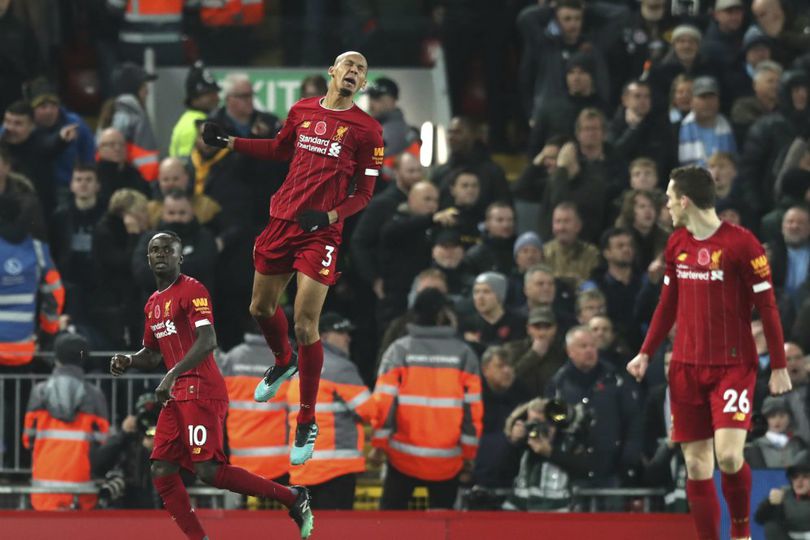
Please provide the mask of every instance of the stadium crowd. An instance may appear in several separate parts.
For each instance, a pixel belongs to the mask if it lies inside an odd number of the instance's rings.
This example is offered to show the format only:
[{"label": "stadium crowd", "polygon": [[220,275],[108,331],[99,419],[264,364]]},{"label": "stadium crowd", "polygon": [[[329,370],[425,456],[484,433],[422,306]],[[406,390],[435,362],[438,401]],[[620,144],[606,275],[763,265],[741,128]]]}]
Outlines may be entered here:
[{"label": "stadium crowd", "polygon": [[[482,30],[487,2],[458,0],[408,12],[416,20],[436,18],[436,35],[444,41],[453,116],[446,133],[450,159],[427,170],[420,165],[418,133],[400,107],[397,81],[381,78],[367,88],[371,113],[384,127],[386,170],[367,209],[347,223],[338,267],[343,275],[329,298],[321,328],[334,363],[335,393],[368,385],[379,411],[359,410],[341,425],[375,423],[370,460],[378,463],[388,454],[392,490],[407,491],[415,479],[431,486],[431,501],[452,506],[457,482],[474,487],[472,505],[537,510],[567,508],[573,487],[656,486],[668,489],[667,508],[685,509],[683,461],[670,437],[664,347],[640,386],[623,369],[641,343],[657,301],[664,269],[662,253],[672,227],[663,193],[671,169],[684,164],[708,167],[716,183],[719,217],[753,230],[767,248],[783,324],[793,393],[784,398],[768,397],[768,352],[757,316],[751,325],[760,357],[757,392],[749,398],[756,418],[746,456],[752,466],[787,468],[795,492],[804,496],[810,467],[810,358],[810,105],[810,9],[806,2],[786,0],[506,2],[515,20],[493,19],[495,29]],[[238,370],[238,358],[250,356],[270,365],[249,319],[252,241],[265,225],[268,200],[283,180],[287,167],[204,145],[198,131],[204,119],[219,123],[233,137],[274,137],[284,120],[254,108],[251,79],[235,70],[218,83],[179,41],[155,45],[159,64],[188,66],[185,107],[166,148],[159,148],[144,105],[152,75],[135,63],[155,29],[131,16],[134,2],[107,0],[106,9],[73,12],[113,18],[93,35],[106,100],[94,131],[66,103],[52,76],[57,69],[53,48],[27,2],[0,0],[0,251],[4,262],[0,290],[0,371],[9,374],[51,371],[36,352],[50,350],[59,331],[83,335],[87,350],[133,350],[141,346],[143,303],[155,288],[144,247],[155,230],[172,230],[183,238],[184,270],[212,290],[225,376],[260,375],[260,368]],[[434,333],[447,341],[448,354],[470,355],[464,373],[480,380],[483,410],[476,413],[474,382],[466,386],[463,409],[470,428],[449,428],[462,451],[451,458],[394,458],[385,443],[392,373],[405,335],[412,343]],[[173,31],[196,30],[202,59],[213,65],[234,64],[216,43],[243,50],[252,35],[187,1]],[[111,468],[129,433],[148,439],[150,424],[146,414],[125,421],[91,458],[94,472]],[[509,126],[523,135],[527,166],[510,182],[487,145],[503,148]],[[469,66],[480,59],[487,96],[486,125],[466,112]],[[106,372],[107,363],[56,349],[56,373]],[[416,30],[391,37],[409,46],[391,53],[390,65],[419,59],[416,40],[432,33]],[[774,510],[786,500],[782,490],[756,514],[767,522],[797,515]],[[323,95],[327,82],[317,74],[301,82],[301,96]],[[569,424],[554,425],[547,414],[554,399],[568,404]],[[445,423],[427,425],[422,443],[442,447]],[[504,67],[510,49],[507,35],[520,35],[518,63]],[[227,433],[237,451],[248,430],[230,424]],[[494,36],[491,49],[464,45],[481,36]],[[390,494],[383,505],[400,507],[403,497]],[[283,466],[265,472],[274,478],[289,473]],[[383,39],[364,27],[369,44]],[[102,425],[105,407],[92,405]],[[307,19],[326,15],[314,6]]]}]

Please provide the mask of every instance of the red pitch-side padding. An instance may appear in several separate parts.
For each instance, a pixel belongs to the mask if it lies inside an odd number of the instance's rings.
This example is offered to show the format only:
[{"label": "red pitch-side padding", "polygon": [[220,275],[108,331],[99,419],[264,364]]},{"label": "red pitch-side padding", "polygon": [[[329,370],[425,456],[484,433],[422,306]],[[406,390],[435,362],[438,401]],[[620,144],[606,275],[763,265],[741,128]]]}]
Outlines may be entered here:
[{"label": "red pitch-side padding", "polygon": [[[442,511],[438,512],[323,512],[316,512],[313,540],[488,540],[502,538],[513,540],[561,539],[568,540],[695,540],[695,536],[689,516],[684,514],[570,514]],[[91,511],[59,512],[3,511],[0,515],[0,538],[34,540],[111,540],[183,540],[183,536],[168,515],[161,511]],[[282,511],[230,511],[200,510],[199,515],[211,540],[250,540],[264,538],[282,540],[298,538],[297,528]]]}]

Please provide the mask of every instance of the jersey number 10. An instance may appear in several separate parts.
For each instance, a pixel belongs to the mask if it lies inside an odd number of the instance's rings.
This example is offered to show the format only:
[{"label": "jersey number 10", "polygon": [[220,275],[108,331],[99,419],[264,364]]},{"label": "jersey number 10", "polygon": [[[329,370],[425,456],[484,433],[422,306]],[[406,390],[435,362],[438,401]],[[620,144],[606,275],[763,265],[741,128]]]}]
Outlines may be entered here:
[{"label": "jersey number 10", "polygon": [[189,439],[189,446],[203,446],[207,439],[207,431],[205,426],[199,425],[188,425]]}]

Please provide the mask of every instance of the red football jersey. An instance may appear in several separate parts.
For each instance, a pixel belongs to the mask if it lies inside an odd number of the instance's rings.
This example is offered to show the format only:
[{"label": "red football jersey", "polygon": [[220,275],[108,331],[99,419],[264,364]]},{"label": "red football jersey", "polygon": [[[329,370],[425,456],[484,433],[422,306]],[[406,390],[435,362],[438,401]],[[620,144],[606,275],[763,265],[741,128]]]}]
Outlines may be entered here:
[{"label": "red football jersey", "polygon": [[[153,293],[145,305],[145,326],[143,340],[144,347],[160,351],[167,369],[173,368],[187,353],[196,339],[196,329],[204,325],[213,325],[212,305],[208,291],[200,282],[188,276],[181,274],[173,284],[164,290]],[[195,368],[178,376],[172,390],[173,398],[179,401],[195,399],[228,399],[225,382],[211,353],[207,358]]]},{"label": "red football jersey", "polygon": [[[286,179],[270,201],[270,216],[291,221],[303,210],[331,211],[352,197],[361,197],[366,205],[373,191],[373,183],[382,165],[384,149],[380,124],[356,105],[346,110],[326,109],[321,103],[321,96],[301,100],[292,107],[282,128],[274,139],[236,139],[234,146],[235,150],[259,157],[281,160],[292,159]],[[359,209],[350,212],[338,213],[343,218]],[[342,219],[334,225],[342,227]],[[356,178],[356,186],[351,185]]]},{"label": "red football jersey", "polygon": [[716,232],[704,240],[697,239],[685,228],[679,228],[670,236],[665,253],[666,270],[663,280],[662,295],[642,350],[646,354],[654,353],[675,320],[677,330],[673,348],[672,361],[704,365],[729,365],[756,362],[758,357],[751,330],[752,308],[756,306],[762,317],[773,367],[785,367],[781,328],[772,285],[770,267],[761,244],[748,230],[723,222]]}]

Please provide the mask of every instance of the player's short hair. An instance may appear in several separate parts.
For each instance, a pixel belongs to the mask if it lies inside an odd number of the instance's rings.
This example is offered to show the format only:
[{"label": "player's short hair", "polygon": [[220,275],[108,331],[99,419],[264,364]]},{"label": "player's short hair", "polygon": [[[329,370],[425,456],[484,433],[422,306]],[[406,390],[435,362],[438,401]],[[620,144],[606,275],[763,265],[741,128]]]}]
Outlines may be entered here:
[{"label": "player's short hair", "polygon": [[577,293],[575,303],[576,314],[581,313],[584,304],[589,301],[596,300],[600,301],[604,304],[606,304],[606,298],[602,292],[597,288],[591,288]]},{"label": "player's short hair", "polygon": [[543,263],[539,263],[528,267],[524,274],[524,284],[526,284],[535,273],[545,273],[553,278],[554,274],[550,266]]},{"label": "player's short hair", "polygon": [[240,72],[234,72],[225,76],[222,83],[222,94],[226,97],[230,96],[234,91],[236,85],[245,82],[250,83],[250,77],[246,73]]},{"label": "player's short hair", "polygon": [[500,358],[503,360],[508,362],[510,357],[508,350],[504,346],[500,345],[494,345],[488,347],[484,352],[481,359],[481,368],[483,368],[496,358]]},{"label": "player's short hair", "polygon": [[181,237],[173,231],[167,230],[161,230],[154,233],[150,239],[149,243],[157,237],[163,235],[167,236],[171,238],[173,244],[179,244],[182,253],[182,247],[183,245]]},{"label": "player's short hair", "polygon": [[448,184],[450,187],[454,187],[457,181],[460,176],[465,174],[475,176],[479,183],[480,188],[480,176],[478,172],[470,168],[465,167],[461,167],[454,170],[450,173],[449,178]]},{"label": "player's short hair", "polygon": [[612,239],[621,236],[627,236],[633,239],[633,235],[628,229],[621,227],[612,227],[603,232],[600,238],[600,251],[604,251],[610,247],[610,243]]},{"label": "player's short hair", "polygon": [[555,12],[562,8],[567,8],[577,10],[584,11],[585,5],[583,0],[558,0],[555,4]]},{"label": "player's short hair", "polygon": [[504,201],[496,201],[491,203],[486,207],[485,214],[485,219],[489,219],[491,212],[495,209],[500,208],[504,208],[508,209],[512,211],[514,216],[514,208],[508,203]]},{"label": "player's short hair", "polygon": [[33,120],[33,109],[27,101],[23,100],[18,100],[9,105],[4,112],[16,115],[21,115],[29,117],[29,119]]},{"label": "player's short hair", "polygon": [[661,210],[661,198],[651,191],[632,189],[624,192],[622,199],[620,211],[615,223],[617,227],[630,229],[633,225],[635,218],[635,206],[637,197],[641,196],[647,198],[653,205],[655,209],[657,217]]},{"label": "player's short hair", "polygon": [[628,170],[631,174],[635,168],[650,168],[657,172],[657,166],[654,160],[648,157],[638,157],[631,161]]},{"label": "player's short hair", "polygon": [[604,114],[598,109],[594,107],[586,107],[579,113],[576,119],[575,126],[575,131],[579,132],[582,122],[587,119],[596,119],[600,120],[601,126],[604,131],[606,124],[606,119]]},{"label": "player's short hair", "polygon": [[698,209],[710,209],[715,206],[716,196],[716,189],[714,181],[711,175],[707,169],[695,166],[687,166],[674,169],[669,177],[674,183],[674,190],[678,195],[688,197],[695,205]]},{"label": "player's short hair", "polygon": [[717,151],[708,158],[707,163],[709,166],[713,166],[719,161],[724,160],[731,163],[736,169],[737,164],[737,160],[733,154],[729,152]]},{"label": "player's short hair", "polygon": [[574,340],[574,336],[578,333],[585,333],[593,335],[593,332],[588,325],[578,325],[569,329],[566,333],[565,338],[566,346],[570,346]]}]

